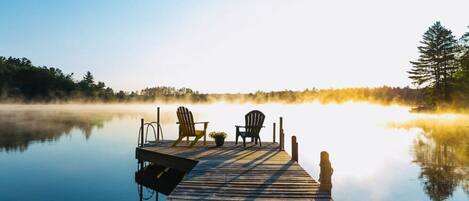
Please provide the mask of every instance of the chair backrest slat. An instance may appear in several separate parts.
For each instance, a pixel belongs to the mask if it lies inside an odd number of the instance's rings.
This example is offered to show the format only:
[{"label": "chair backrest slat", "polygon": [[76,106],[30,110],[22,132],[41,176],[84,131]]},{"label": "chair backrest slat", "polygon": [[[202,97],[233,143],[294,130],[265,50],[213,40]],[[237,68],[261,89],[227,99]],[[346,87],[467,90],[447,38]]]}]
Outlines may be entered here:
[{"label": "chair backrest slat", "polygon": [[245,115],[245,121],[246,131],[247,135],[258,135],[263,125],[264,119],[265,119],[265,115],[261,112],[258,110],[254,110]]},{"label": "chair backrest slat", "polygon": [[194,121],[193,116],[191,111],[190,111],[186,108],[182,106],[177,109],[177,115],[182,135],[187,136],[196,136]]}]

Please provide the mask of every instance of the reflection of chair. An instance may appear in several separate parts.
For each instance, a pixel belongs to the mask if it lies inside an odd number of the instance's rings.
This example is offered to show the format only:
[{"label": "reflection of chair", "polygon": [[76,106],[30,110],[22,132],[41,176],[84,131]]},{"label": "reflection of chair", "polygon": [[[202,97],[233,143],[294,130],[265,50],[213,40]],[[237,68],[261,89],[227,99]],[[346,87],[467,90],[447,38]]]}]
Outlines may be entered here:
[{"label": "reflection of chair", "polygon": [[[190,111],[186,108],[181,106],[177,109],[177,113],[179,128],[179,136],[172,146],[173,146],[177,145],[185,136],[189,141],[189,137],[195,137],[194,141],[189,145],[192,146],[197,143],[198,140],[202,137],[204,137],[204,146],[206,143],[206,133],[207,127],[209,122],[194,122],[193,116],[191,111]],[[202,130],[196,130],[195,128],[195,124],[204,124],[204,129]]]},{"label": "reflection of chair", "polygon": [[[265,120],[265,115],[261,112],[257,110],[254,110],[245,115],[245,126],[235,126],[236,128],[236,145],[238,141],[238,137],[241,136],[243,139],[243,144],[244,148],[246,145],[245,138],[247,137],[251,137],[251,141],[255,140],[256,145],[258,140],[261,147],[261,142],[259,134],[260,131],[263,126],[264,118]],[[244,131],[241,131],[241,128],[244,128]]]}]

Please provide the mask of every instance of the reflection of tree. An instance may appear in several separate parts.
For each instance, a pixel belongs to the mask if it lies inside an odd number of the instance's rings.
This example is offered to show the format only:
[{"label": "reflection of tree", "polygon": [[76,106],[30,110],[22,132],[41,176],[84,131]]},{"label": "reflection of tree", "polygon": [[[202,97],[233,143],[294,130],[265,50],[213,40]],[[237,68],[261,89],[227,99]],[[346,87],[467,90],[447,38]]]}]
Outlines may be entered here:
[{"label": "reflection of tree", "polygon": [[469,174],[465,174],[465,178],[464,176],[462,183],[463,181],[463,189],[465,193],[469,195]]},{"label": "reflection of tree", "polygon": [[421,139],[416,142],[414,148],[415,148],[414,155],[416,164],[417,163],[421,166],[422,170],[419,177],[422,181],[426,192],[432,200],[444,200],[450,197],[457,186],[459,178],[456,171],[455,172],[456,167],[454,163],[450,158],[454,155],[452,148],[445,145],[437,145],[432,142],[425,142]]},{"label": "reflection of tree", "polygon": [[0,110],[0,151],[25,151],[32,142],[39,142],[43,143],[58,140],[63,134],[68,134],[74,129],[80,130],[87,140],[91,135],[93,128],[101,128],[104,122],[111,120],[116,113],[97,111],[91,112],[69,111],[65,111],[47,110],[43,111],[33,110]]},{"label": "reflection of tree", "polygon": [[421,172],[419,177],[423,183],[426,194],[433,200],[444,200],[452,196],[458,185],[462,186],[466,193],[468,193],[469,161],[469,131],[466,126],[467,122],[462,123],[460,122],[424,121],[413,121],[414,127],[418,127],[423,130],[423,134],[418,137],[414,143],[414,162],[418,164],[421,168]]}]

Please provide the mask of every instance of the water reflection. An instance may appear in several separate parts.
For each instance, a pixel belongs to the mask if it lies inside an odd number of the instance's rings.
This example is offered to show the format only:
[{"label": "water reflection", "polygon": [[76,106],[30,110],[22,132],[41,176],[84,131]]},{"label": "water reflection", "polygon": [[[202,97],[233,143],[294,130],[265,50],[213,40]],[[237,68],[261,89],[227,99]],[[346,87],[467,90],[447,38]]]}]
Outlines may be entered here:
[{"label": "water reflection", "polygon": [[90,110],[82,110],[82,108],[69,109],[48,107],[40,109],[32,107],[32,108],[19,108],[0,109],[0,151],[17,151],[24,152],[31,143],[38,142],[43,143],[57,141],[61,136],[70,134],[73,129],[79,129],[86,139],[91,136],[94,128],[101,129],[106,121],[110,121],[114,118],[120,118],[126,116],[130,116],[136,114],[129,111],[105,111],[94,108]]},{"label": "water reflection", "polygon": [[184,172],[162,166],[156,164],[139,162],[138,165],[138,170],[135,174],[135,181],[138,185],[139,201],[153,199],[158,200],[162,197],[169,195],[177,185],[184,177]]},{"label": "water reflection", "polygon": [[109,116],[105,119],[97,118],[86,118],[82,115],[76,115],[69,113],[53,111],[47,112],[23,111],[2,111],[0,115],[0,130],[2,131],[0,134],[0,151],[25,151],[30,143],[35,142],[40,142],[55,141],[60,138],[63,134],[69,134],[72,129],[76,128],[82,131],[86,138],[89,138],[94,127],[101,128],[105,120],[110,120]]},{"label": "water reflection", "polygon": [[419,177],[423,185],[424,190],[431,200],[445,200],[451,197],[460,184],[467,195],[469,192],[469,132],[468,121],[460,119],[453,120],[419,119],[400,125],[403,128],[420,128],[422,132],[418,135],[413,144],[413,152],[414,162],[420,166],[421,170]]}]

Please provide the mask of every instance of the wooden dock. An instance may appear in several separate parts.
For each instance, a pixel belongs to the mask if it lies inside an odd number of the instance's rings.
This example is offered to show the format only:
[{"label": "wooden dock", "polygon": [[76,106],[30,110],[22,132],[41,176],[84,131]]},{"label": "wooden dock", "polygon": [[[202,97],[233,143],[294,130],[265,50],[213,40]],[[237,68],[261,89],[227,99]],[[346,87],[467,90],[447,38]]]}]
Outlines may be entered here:
[{"label": "wooden dock", "polygon": [[319,192],[319,184],[295,161],[284,151],[279,151],[279,143],[263,142],[262,147],[256,146],[252,143],[244,150],[242,143],[226,142],[223,147],[215,147],[213,142],[207,142],[207,146],[200,143],[193,147],[189,147],[184,142],[175,147],[171,147],[172,141],[167,141],[157,146],[136,147],[136,158],[143,161],[147,161],[186,172],[184,178],[168,196],[167,200],[307,200],[328,201],[333,199],[327,192]]}]

